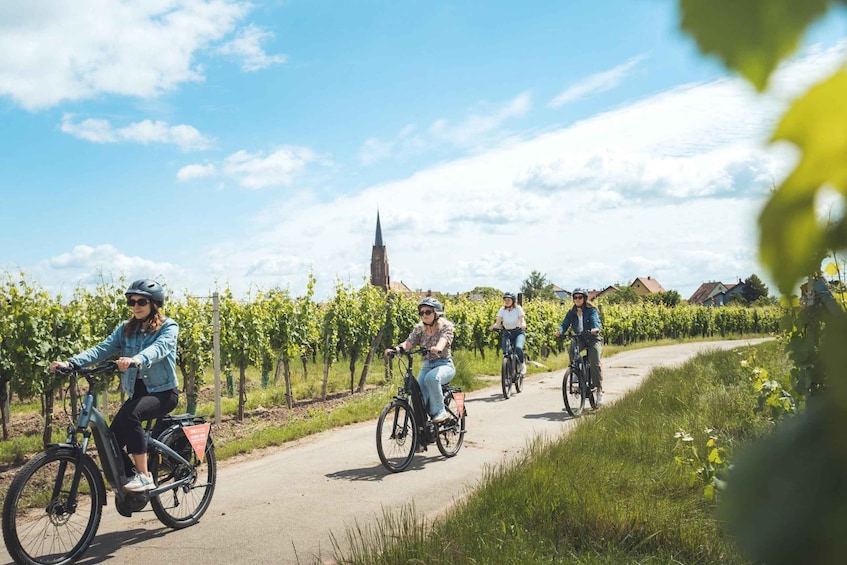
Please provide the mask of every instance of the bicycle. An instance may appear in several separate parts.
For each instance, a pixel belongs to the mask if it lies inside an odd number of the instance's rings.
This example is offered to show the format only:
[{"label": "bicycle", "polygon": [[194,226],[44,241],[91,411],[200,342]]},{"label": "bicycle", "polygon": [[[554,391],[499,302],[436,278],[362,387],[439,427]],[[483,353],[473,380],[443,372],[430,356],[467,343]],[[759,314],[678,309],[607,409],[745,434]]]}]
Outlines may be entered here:
[{"label": "bicycle", "polygon": [[450,417],[445,421],[437,424],[432,422],[425,407],[422,392],[412,369],[413,355],[427,353],[426,349],[420,348],[415,350],[394,352],[390,353],[391,357],[400,356],[401,367],[405,364],[404,382],[393,399],[383,409],[378,420],[376,434],[377,451],[382,464],[391,472],[401,472],[410,465],[419,446],[426,452],[427,445],[434,442],[443,456],[450,458],[455,456],[461,448],[466,430],[466,420],[467,410],[464,403],[464,394],[460,387],[447,384],[441,386],[444,399],[444,408]]},{"label": "bicycle", "polygon": [[[517,353],[510,335],[510,339],[506,339],[506,347],[503,352],[503,356],[501,366],[501,386],[504,398],[508,400],[511,396],[511,389],[513,384],[516,393],[522,392],[524,375],[519,369],[520,364]],[[510,330],[504,328],[496,329],[500,335],[501,345],[503,342],[503,332],[507,332],[511,334],[522,331],[517,328]]]},{"label": "bicycle", "polygon": [[[88,381],[88,390],[82,401],[77,423],[69,425],[65,443],[51,444],[22,467],[11,483],[2,509],[2,532],[7,549],[16,563],[30,565],[62,565],[74,562],[86,551],[96,535],[107,496],[105,478],[114,493],[115,506],[120,514],[127,517],[144,509],[149,502],[157,518],[165,525],[177,530],[196,524],[208,508],[215,488],[216,462],[210,424],[203,417],[190,414],[168,415],[146,423],[149,469],[154,479],[154,489],[143,493],[125,492],[123,486],[127,480],[121,451],[102,414],[94,404],[94,375],[116,371],[116,363],[112,361],[93,368],[72,367],[58,370],[57,374],[69,377],[71,386],[75,386],[80,375]],[[92,435],[103,472],[86,450]]]},{"label": "bicycle", "polygon": [[586,398],[593,409],[597,408],[594,392],[596,388],[593,382],[587,352],[582,351],[580,345],[580,338],[589,341],[599,339],[597,335],[586,332],[580,334],[571,334],[570,350],[571,364],[565,371],[562,384],[562,391],[565,409],[573,418],[581,415],[584,409]]}]

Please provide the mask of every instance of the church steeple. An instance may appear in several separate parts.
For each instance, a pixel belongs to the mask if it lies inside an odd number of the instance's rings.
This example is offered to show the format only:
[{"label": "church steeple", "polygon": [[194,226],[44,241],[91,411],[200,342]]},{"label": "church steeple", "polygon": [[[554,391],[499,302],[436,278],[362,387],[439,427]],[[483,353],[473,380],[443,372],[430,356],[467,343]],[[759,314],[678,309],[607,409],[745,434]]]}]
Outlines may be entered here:
[{"label": "church steeple", "polygon": [[376,233],[374,247],[384,247],[382,236],[380,221],[379,212],[377,214]]},{"label": "church steeple", "polygon": [[387,251],[383,242],[379,212],[377,212],[376,232],[371,261],[371,284],[388,291],[390,287],[389,269]]}]

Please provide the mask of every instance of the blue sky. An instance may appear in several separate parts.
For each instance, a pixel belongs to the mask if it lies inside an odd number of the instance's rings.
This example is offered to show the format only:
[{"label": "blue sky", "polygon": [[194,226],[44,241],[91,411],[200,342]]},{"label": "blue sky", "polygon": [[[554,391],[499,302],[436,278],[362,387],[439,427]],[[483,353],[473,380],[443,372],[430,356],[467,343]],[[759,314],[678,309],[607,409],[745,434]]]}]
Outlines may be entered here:
[{"label": "blue sky", "polygon": [[697,52],[691,40],[678,32],[676,3],[656,0],[587,2],[466,2],[149,0],[134,2],[110,0],[34,0],[0,4],[0,267],[15,276],[20,270],[54,292],[91,284],[100,276],[155,277],[175,290],[201,294],[227,284],[237,293],[278,286],[302,294],[309,271],[317,277],[319,297],[329,294],[337,279],[357,285],[368,273],[377,209],[380,213],[392,277],[413,288],[457,292],[484,285],[515,291],[534,269],[562,287],[599,288],[649,275],[686,298],[703,282],[766,274],[756,260],[756,218],[770,187],[786,174],[796,157],[788,147],[766,147],[765,141],[788,101],[847,60],[843,13],[814,27],[800,53],[782,68],[763,97]]}]

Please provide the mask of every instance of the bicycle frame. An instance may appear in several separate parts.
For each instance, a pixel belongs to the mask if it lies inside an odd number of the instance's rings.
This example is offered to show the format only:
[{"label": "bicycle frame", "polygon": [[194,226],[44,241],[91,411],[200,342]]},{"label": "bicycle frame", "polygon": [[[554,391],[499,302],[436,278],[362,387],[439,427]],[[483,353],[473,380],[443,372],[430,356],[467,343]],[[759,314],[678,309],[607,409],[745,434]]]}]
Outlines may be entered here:
[{"label": "bicycle frame", "polygon": [[415,351],[409,352],[404,379],[403,387],[399,388],[395,399],[401,401],[405,402],[410,405],[415,425],[419,432],[418,436],[424,445],[431,443],[431,439],[426,434],[426,425],[429,420],[428,413],[424,405],[423,394],[412,369],[412,362],[411,355],[420,352]]},{"label": "bicycle frame", "polygon": [[[163,486],[142,493],[124,492],[123,487],[127,480],[120,449],[103,415],[94,405],[93,380],[90,375],[85,375],[89,388],[82,402],[79,416],[76,426],[69,426],[67,442],[63,444],[51,444],[47,447],[69,447],[75,451],[79,460],[85,457],[89,439],[93,435],[95,444],[101,463],[102,472],[116,497],[116,504],[120,507],[126,498],[146,503],[150,497],[181,487],[194,479],[191,475]],[[155,451],[166,454],[182,464],[192,466],[190,462],[163,442],[151,435],[150,422],[146,430],[148,453],[152,447]],[[76,496],[83,465],[77,465],[71,485],[69,504],[72,508],[76,506]],[[104,494],[100,501],[101,505],[106,505],[105,489],[99,489]],[[83,438],[81,442],[76,441],[77,434],[81,434]],[[170,428],[160,431],[163,436]],[[174,422],[181,421],[178,416]]]},{"label": "bicycle frame", "polygon": [[583,349],[580,345],[580,340],[578,335],[572,335],[570,348],[571,354],[571,365],[572,371],[576,371],[582,378],[586,380],[586,387],[590,392],[592,383],[590,365],[587,355],[587,351],[583,354]]}]

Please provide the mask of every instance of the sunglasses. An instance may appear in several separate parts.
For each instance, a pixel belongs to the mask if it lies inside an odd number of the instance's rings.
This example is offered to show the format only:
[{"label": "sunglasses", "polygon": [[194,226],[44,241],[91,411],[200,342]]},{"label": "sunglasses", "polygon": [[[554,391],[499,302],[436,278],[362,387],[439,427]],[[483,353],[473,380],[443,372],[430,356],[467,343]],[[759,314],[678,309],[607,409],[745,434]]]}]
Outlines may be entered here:
[{"label": "sunglasses", "polygon": [[127,302],[128,306],[132,307],[137,305],[142,307],[147,306],[150,302],[150,300],[146,298],[140,298],[138,299],[127,299]]},{"label": "sunglasses", "polygon": [[434,311],[430,309],[425,309],[427,310],[420,310],[419,313],[420,316],[432,315],[434,312]]},{"label": "sunglasses", "polygon": [[581,295],[577,295],[572,298],[575,300],[584,300],[585,298],[586,297]]}]

